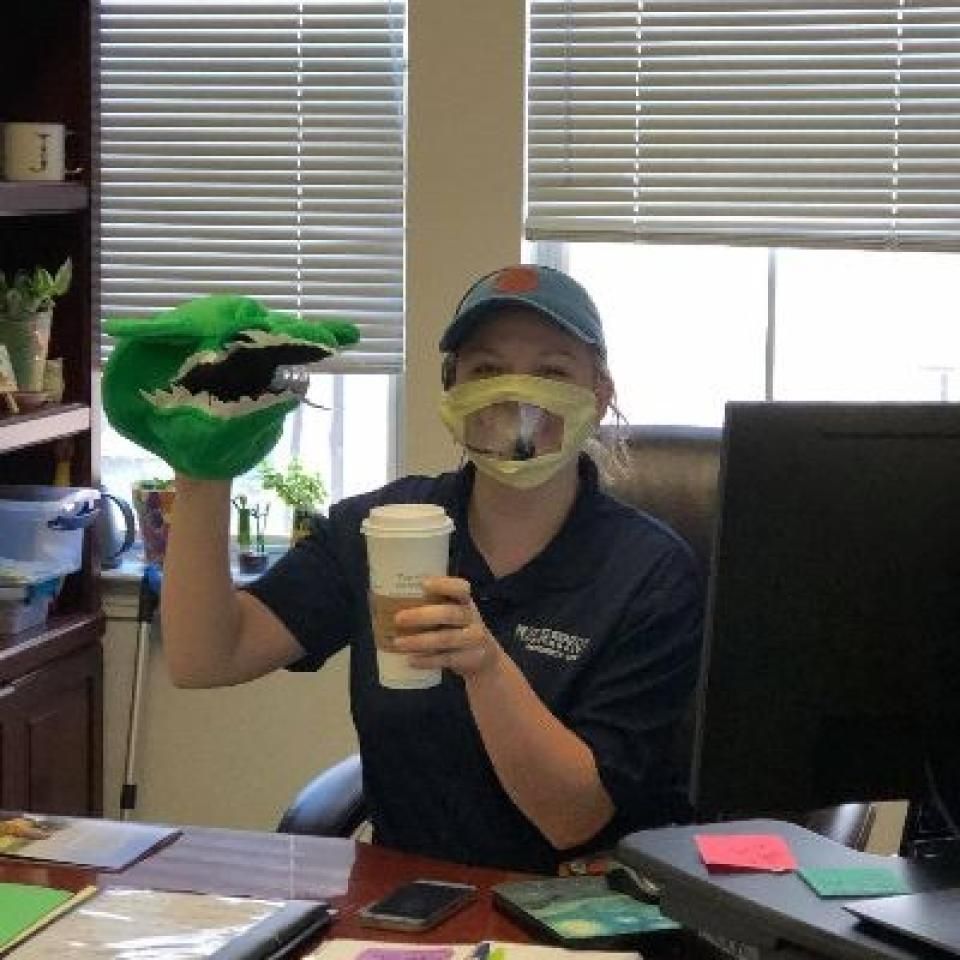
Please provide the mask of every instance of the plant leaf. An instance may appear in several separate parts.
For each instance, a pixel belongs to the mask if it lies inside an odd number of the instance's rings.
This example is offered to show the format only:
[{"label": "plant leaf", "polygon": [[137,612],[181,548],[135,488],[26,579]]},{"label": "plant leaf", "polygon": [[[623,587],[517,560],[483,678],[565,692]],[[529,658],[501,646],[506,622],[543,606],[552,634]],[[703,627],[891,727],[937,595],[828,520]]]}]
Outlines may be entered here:
[{"label": "plant leaf", "polygon": [[53,294],[60,297],[68,291],[72,280],[72,260],[68,257],[56,272],[53,283]]}]

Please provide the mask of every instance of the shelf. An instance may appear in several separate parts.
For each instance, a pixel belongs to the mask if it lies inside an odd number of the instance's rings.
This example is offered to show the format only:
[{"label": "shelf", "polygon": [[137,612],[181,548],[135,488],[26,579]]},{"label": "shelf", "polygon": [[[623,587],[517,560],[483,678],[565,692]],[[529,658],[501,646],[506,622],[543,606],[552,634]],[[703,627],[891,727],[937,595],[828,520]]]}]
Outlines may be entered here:
[{"label": "shelf", "polygon": [[18,216],[68,213],[86,209],[89,204],[89,191],[85,184],[77,182],[38,182],[0,182],[0,216]]},{"label": "shelf", "polygon": [[90,407],[82,404],[61,404],[42,408],[33,412],[10,416],[0,417],[0,454],[82,432],[90,428],[91,420],[91,412]]},{"label": "shelf", "polygon": [[46,624],[8,637],[0,638],[0,684],[21,677],[51,661],[98,641],[105,629],[105,617],[101,610],[94,613],[56,614],[51,616]]}]

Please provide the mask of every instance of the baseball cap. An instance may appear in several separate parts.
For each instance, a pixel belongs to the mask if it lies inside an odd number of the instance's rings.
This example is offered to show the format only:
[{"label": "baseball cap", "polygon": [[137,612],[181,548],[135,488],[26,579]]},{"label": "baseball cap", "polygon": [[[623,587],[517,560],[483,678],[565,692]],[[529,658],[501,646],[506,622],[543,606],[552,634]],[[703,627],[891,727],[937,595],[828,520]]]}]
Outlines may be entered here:
[{"label": "baseball cap", "polygon": [[502,268],[481,278],[465,294],[440,341],[440,351],[454,352],[471,334],[487,315],[499,308],[515,306],[531,308],[569,334],[594,347],[604,356],[606,352],[601,319],[596,307],[584,288],[567,274],[547,266],[523,264]]}]

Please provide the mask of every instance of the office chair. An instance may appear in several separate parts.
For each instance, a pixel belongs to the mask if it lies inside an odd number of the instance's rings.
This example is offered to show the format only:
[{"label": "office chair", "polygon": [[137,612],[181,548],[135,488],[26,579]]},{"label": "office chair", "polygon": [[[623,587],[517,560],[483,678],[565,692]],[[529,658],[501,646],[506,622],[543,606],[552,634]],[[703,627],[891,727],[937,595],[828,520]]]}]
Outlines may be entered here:
[{"label": "office chair", "polygon": [[[664,521],[689,543],[705,572],[709,568],[716,511],[717,485],[723,432],[718,428],[659,426],[631,426],[620,430],[604,427],[602,433],[604,450],[617,449],[615,454],[597,454],[605,488],[614,496]],[[277,829],[281,832],[344,837],[351,836],[366,818],[362,792],[362,767],[359,755],[354,754],[317,776],[300,792],[284,814]],[[797,819],[803,826],[855,849],[864,850],[875,815],[872,803],[851,803],[808,813]],[[689,752],[692,721],[684,732],[686,756]]]}]

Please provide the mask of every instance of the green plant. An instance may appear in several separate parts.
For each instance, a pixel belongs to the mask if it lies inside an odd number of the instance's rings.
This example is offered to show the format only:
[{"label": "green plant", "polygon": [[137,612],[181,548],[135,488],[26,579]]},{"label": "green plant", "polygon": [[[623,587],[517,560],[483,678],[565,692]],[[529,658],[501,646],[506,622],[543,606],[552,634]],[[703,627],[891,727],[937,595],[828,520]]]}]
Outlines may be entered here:
[{"label": "green plant", "polygon": [[150,490],[155,491],[172,489],[174,482],[173,478],[166,478],[154,477],[154,478],[137,481],[136,486],[144,490]]},{"label": "green plant", "polygon": [[310,511],[318,509],[326,499],[327,492],[320,474],[307,471],[299,461],[294,457],[285,470],[277,470],[268,463],[261,464],[260,470],[263,489],[267,491],[274,491],[285,504],[293,508]]},{"label": "green plant", "polygon": [[37,313],[41,313],[52,309],[55,300],[66,293],[70,286],[72,278],[72,260],[68,257],[53,276],[46,268],[38,266],[32,272],[20,269],[9,282],[4,273],[0,270],[0,317],[11,320],[25,320]]}]

